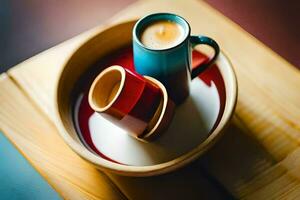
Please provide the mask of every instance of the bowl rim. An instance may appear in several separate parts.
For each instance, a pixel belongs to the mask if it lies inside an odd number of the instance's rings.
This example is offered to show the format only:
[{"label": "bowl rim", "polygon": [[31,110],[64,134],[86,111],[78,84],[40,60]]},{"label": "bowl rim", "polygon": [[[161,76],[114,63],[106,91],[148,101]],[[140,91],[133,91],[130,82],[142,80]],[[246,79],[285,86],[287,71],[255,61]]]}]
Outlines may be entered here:
[{"label": "bowl rim", "polygon": [[[105,159],[93,153],[81,144],[79,140],[77,141],[69,134],[63,120],[61,112],[59,109],[59,96],[62,85],[62,80],[65,75],[65,70],[73,56],[91,40],[94,38],[99,37],[102,33],[120,25],[131,24],[135,23],[138,20],[132,20],[123,22],[110,24],[106,28],[98,30],[97,32],[80,43],[78,47],[74,49],[63,65],[63,69],[60,71],[58,80],[56,84],[55,99],[55,116],[54,121],[60,135],[72,150],[76,152],[80,156],[100,169],[105,171],[127,176],[150,176],[162,174],[175,170],[191,162],[196,159],[208,149],[223,135],[224,131],[228,125],[230,120],[233,116],[237,101],[237,95],[238,89],[236,76],[231,62],[222,50],[216,61],[216,63],[223,61],[227,62],[228,67],[221,69],[219,64],[217,66],[223,78],[226,92],[226,99],[223,114],[218,124],[208,137],[200,144],[188,152],[172,160],[162,163],[149,166],[132,166],[116,163]],[[223,70],[228,74],[224,77]],[[228,87],[232,91],[227,92]],[[232,98],[227,98],[229,94]],[[230,87],[226,86],[230,83]]]}]

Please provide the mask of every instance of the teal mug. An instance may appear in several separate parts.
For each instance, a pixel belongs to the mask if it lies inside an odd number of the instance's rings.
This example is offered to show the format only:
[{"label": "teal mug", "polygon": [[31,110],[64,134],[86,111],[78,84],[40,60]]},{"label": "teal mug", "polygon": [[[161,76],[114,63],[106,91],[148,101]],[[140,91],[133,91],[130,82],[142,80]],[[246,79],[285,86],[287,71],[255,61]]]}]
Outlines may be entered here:
[{"label": "teal mug", "polygon": [[[140,74],[154,77],[162,82],[165,86],[172,100],[177,104],[179,104],[183,102],[189,94],[189,86],[191,79],[196,77],[214,63],[220,51],[217,43],[212,39],[208,37],[199,35],[197,36],[190,36],[191,28],[187,21],[178,15],[167,13],[157,13],[155,14],[151,14],[140,19],[135,25],[133,31],[133,49],[135,70]],[[174,46],[170,46],[166,48],[152,48],[143,43],[141,39],[144,30],[152,24],[158,22],[164,22],[164,21],[173,23],[180,26],[183,31],[180,35],[180,39]],[[208,45],[213,48],[214,54],[210,60],[192,69],[192,51],[195,46],[200,44]]]}]

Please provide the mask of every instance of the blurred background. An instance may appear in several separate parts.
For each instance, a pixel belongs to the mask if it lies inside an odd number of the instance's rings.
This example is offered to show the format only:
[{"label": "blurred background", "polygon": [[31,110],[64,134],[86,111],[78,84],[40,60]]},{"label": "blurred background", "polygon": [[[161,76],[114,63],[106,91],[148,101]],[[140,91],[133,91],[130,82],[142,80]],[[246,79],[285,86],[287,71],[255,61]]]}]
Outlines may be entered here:
[{"label": "blurred background", "polygon": [[[0,0],[0,73],[28,58],[59,43],[95,26],[100,24],[131,3],[135,2],[135,0],[115,0],[111,1],[103,0],[65,0],[61,1],[57,0],[42,1],[38,0]],[[283,1],[263,0],[206,0],[206,2],[221,12],[246,30],[297,67],[300,68],[300,1],[294,0]]]}]

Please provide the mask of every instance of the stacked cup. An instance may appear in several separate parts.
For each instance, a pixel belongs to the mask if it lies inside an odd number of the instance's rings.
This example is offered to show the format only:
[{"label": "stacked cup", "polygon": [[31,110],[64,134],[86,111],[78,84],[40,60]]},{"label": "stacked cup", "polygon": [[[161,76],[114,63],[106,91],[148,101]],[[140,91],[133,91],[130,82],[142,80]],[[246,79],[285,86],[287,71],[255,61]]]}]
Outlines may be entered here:
[{"label": "stacked cup", "polygon": [[137,138],[145,140],[151,139],[167,127],[173,115],[174,102],[169,97],[164,85],[155,79],[147,76],[142,76],[134,72],[120,66],[115,65],[107,68],[98,75],[93,82],[89,92],[89,103],[91,107],[105,118],[125,130],[131,135]]},{"label": "stacked cup", "polygon": [[[133,31],[133,39],[134,61],[135,68],[138,74],[120,66],[113,66],[106,69],[94,80],[89,93],[89,102],[92,108],[106,118],[123,129],[127,130],[129,134],[137,138],[146,140],[152,138],[159,133],[166,129],[173,115],[174,105],[173,101],[177,104],[181,103],[186,99],[189,94],[189,85],[191,80],[207,69],[212,64],[213,64],[219,53],[219,45],[212,39],[205,36],[190,36],[191,31],[189,24],[181,17],[177,15],[168,13],[157,13],[145,17],[139,20],[135,25]],[[211,59],[193,69],[191,67],[191,53],[193,48],[200,43],[212,47],[214,53]]]}]

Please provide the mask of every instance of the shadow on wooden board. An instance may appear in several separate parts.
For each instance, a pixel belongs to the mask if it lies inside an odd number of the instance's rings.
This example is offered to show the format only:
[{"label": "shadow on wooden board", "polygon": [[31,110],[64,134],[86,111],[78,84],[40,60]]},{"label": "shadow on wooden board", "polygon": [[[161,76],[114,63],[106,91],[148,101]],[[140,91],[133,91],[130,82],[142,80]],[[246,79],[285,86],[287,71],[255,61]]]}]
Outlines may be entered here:
[{"label": "shadow on wooden board", "polygon": [[276,165],[276,160],[267,152],[265,148],[256,141],[238,118],[235,115],[223,137],[217,142],[215,146],[211,149],[203,156],[188,166],[177,171],[168,174],[152,177],[141,178],[117,176],[117,175],[108,174],[114,181],[124,194],[130,198],[135,199],[200,199],[221,199],[246,198],[254,199],[263,197],[260,190],[271,183],[286,172],[285,168]]},{"label": "shadow on wooden board", "polygon": [[257,194],[260,198],[263,196],[259,196],[259,191],[283,174],[287,171],[283,167],[275,166],[277,162],[267,151],[263,146],[259,144],[251,134],[245,127],[241,120],[235,115],[228,129],[221,140],[199,160],[197,161],[200,166],[211,175],[217,179],[233,196],[240,198],[254,198]]},{"label": "shadow on wooden board", "polygon": [[153,199],[160,200],[166,199],[179,200],[185,199],[194,200],[194,199],[215,200],[233,199],[233,197],[220,185],[210,176],[206,174],[203,170],[196,165],[192,164],[177,171],[162,175],[150,177],[128,177],[110,174],[108,175],[126,196],[130,199],[140,199],[149,200]]}]

